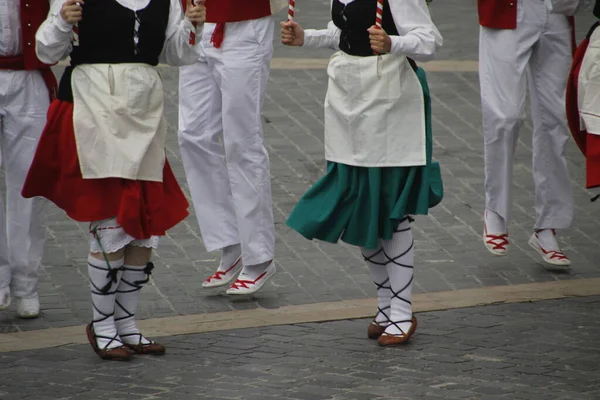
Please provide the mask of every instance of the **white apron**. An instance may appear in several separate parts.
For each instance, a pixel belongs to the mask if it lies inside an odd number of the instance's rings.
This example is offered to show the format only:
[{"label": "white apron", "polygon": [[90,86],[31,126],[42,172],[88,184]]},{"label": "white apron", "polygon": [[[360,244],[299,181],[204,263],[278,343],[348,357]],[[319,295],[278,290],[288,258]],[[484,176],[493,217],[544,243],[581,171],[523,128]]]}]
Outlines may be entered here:
[{"label": "white apron", "polygon": [[405,57],[388,54],[374,57],[356,57],[340,51],[332,55],[328,68],[329,81],[327,95],[325,101],[325,154],[328,161],[363,167],[391,167],[420,166],[426,164],[425,119],[424,100],[422,88],[416,74]]},{"label": "white apron", "polygon": [[162,182],[165,157],[166,122],[163,115],[163,90],[162,81],[156,69],[146,64],[93,64],[74,67],[72,78],[72,86],[74,102],[74,129],[81,172],[84,179],[117,178]]},{"label": "white apron", "polygon": [[600,135],[600,28],[594,30],[589,40],[589,43],[582,61],[578,79],[578,106],[581,118],[583,122],[581,126],[585,128],[589,134]]}]

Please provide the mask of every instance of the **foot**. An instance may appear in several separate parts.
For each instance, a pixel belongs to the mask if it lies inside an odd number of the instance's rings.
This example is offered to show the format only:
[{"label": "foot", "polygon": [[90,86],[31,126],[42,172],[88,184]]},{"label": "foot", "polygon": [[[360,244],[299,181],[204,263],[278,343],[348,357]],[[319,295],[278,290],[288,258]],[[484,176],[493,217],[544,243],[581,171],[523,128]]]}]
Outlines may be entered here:
[{"label": "foot", "polygon": [[11,303],[11,299],[10,286],[6,286],[5,288],[1,288],[0,291],[0,310],[7,310]]},{"label": "foot", "polygon": [[125,346],[131,350],[135,353],[141,355],[164,355],[166,352],[166,348],[162,345],[151,340],[145,337],[140,333],[136,333],[132,334],[124,334],[120,335],[120,336],[124,342]]},{"label": "foot", "polygon": [[496,213],[492,211],[486,210],[484,214],[484,225],[483,240],[486,247],[493,255],[500,256],[505,256],[508,250],[509,241],[508,238],[508,233],[504,219]]},{"label": "foot", "polygon": [[17,314],[19,318],[26,319],[33,319],[38,317],[40,313],[39,297],[37,296],[30,298],[16,298],[17,304]]},{"label": "foot", "polygon": [[238,278],[226,293],[229,295],[247,295],[252,294],[260,290],[269,279],[274,275],[276,268],[273,261],[270,261],[261,265],[245,267],[241,272]]},{"label": "foot", "polygon": [[219,267],[214,275],[210,276],[203,282],[202,287],[207,288],[215,288],[230,285],[235,279],[242,267],[241,250],[241,245],[239,244],[224,247],[221,251],[221,258]]},{"label": "foot", "polygon": [[[407,331],[399,330],[399,333],[391,333],[385,332],[379,337],[378,342],[380,346],[387,346],[404,344],[409,340],[416,330],[417,326],[417,320],[415,316],[413,316],[410,322],[410,325]],[[393,323],[389,326],[396,326],[400,323]]]},{"label": "foot", "polygon": [[[382,308],[378,306],[378,311],[368,328],[368,339],[377,339],[384,333],[386,329],[390,324],[390,319],[388,314],[390,313],[391,305]],[[384,284],[378,285],[378,291],[382,288],[390,288],[385,286],[385,281]]]},{"label": "foot", "polygon": [[530,246],[540,254],[546,263],[555,266],[566,267],[571,265],[570,261],[567,257],[561,250],[555,237],[555,231],[550,229],[546,229],[533,233],[528,242]]},{"label": "foot", "polygon": [[[115,361],[126,361],[130,360],[133,354],[121,341],[117,336],[113,338],[102,337],[95,334],[92,323],[87,325],[86,330],[87,338],[95,353],[103,359]],[[96,341],[100,338],[105,339],[110,339],[109,343],[101,349]],[[110,347],[112,346],[118,346],[116,347]]]},{"label": "foot", "polygon": [[217,270],[215,274],[207,278],[202,284],[202,288],[214,288],[229,285],[236,279],[236,277],[242,268],[242,262],[241,257],[238,257],[236,261],[222,270],[221,269]]},{"label": "foot", "polygon": [[387,325],[382,325],[374,321],[372,321],[368,328],[368,338],[371,339],[378,339],[385,331],[387,327]]}]

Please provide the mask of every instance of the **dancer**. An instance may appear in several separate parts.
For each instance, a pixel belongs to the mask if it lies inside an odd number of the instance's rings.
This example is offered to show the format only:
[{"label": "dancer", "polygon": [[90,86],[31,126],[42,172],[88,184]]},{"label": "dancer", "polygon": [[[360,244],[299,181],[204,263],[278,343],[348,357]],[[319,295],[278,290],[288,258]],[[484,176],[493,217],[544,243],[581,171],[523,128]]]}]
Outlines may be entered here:
[{"label": "dancer", "polygon": [[282,43],[292,46],[325,47],[341,50],[333,55],[328,67],[329,82],[325,105],[325,157],[327,161],[327,172],[301,199],[288,219],[287,224],[308,239],[318,239],[334,243],[340,240],[360,247],[377,287],[378,311],[368,330],[368,337],[377,340],[381,346],[403,344],[415,331],[418,322],[412,313],[411,300],[413,277],[414,243],[411,231],[411,215],[424,215],[442,200],[443,190],[439,165],[431,161],[431,105],[425,73],[409,57],[425,61],[433,57],[437,48],[442,45],[442,38],[431,20],[425,0],[388,0],[383,2],[382,29],[375,28],[377,0],[332,0],[332,21],[325,30],[304,30],[295,22],[282,22]]},{"label": "dancer", "polygon": [[179,142],[188,183],[206,251],[222,250],[220,264],[216,272],[203,283],[204,288],[228,287],[226,293],[232,295],[251,294],[259,290],[275,272],[274,255],[275,238],[270,177],[270,160],[264,145],[261,112],[266,87],[269,77],[273,46],[273,21],[271,15],[288,6],[285,0],[259,0],[247,1],[225,0],[206,0],[207,21],[200,43],[202,56],[196,64],[181,68],[179,86]]},{"label": "dancer", "polygon": [[8,308],[11,302],[11,295],[15,297],[18,316],[22,318],[35,318],[39,315],[40,307],[37,287],[39,266],[42,258],[45,241],[42,206],[44,199],[24,199],[20,194],[45,122],[50,99],[56,95],[56,80],[49,67],[38,60],[35,53],[35,32],[45,19],[49,9],[49,1],[37,2],[35,6],[29,7],[29,2],[24,0],[0,0],[0,77],[0,143],[0,165],[4,165],[6,190],[4,202],[0,195],[0,311]]},{"label": "dancer", "polygon": [[159,236],[186,217],[188,204],[165,158],[166,127],[163,112],[163,92],[161,79],[156,69],[161,53],[170,65],[192,64],[199,55],[189,43],[190,34],[201,28],[205,18],[204,6],[189,6],[184,19],[179,0],[54,0],[47,18],[36,34],[37,53],[42,62],[53,63],[70,55],[71,63],[62,77],[57,100],[50,106],[49,117],[23,190],[24,197],[42,196],[48,198],[75,220],[90,222],[90,251],[88,262],[93,308],[93,321],[85,328],[91,346],[100,357],[111,360],[129,360],[133,354],[164,354],[165,348],[142,335],[135,325],[134,318],[142,286],[148,282],[153,265],[150,261],[152,249],[157,247]]},{"label": "dancer", "polygon": [[564,109],[566,81],[572,58],[572,40],[570,23],[565,16],[550,14],[542,1],[524,0],[505,1],[501,0],[478,1],[480,26],[479,67],[483,124],[485,168],[485,204],[483,238],[486,247],[493,255],[505,256],[510,245],[508,227],[511,215],[512,199],[513,157],[523,116],[527,83],[529,87],[533,124],[533,174],[535,186],[535,204],[536,222],[529,243],[542,257],[546,263],[557,266],[570,266],[570,261],[560,248],[555,236],[556,230],[568,228],[572,222],[574,210],[572,190],[565,155],[565,145],[569,138]]},{"label": "dancer", "polygon": [[[591,189],[600,187],[600,104],[598,100],[600,93],[600,78],[596,72],[600,63],[600,53],[598,49],[600,45],[600,21],[597,21],[590,29],[584,40],[580,44],[576,50],[567,85],[566,107],[569,126],[573,137],[586,159],[586,188]],[[553,0],[548,2],[548,7],[551,12],[570,15],[587,11],[592,1],[570,0]],[[600,1],[595,0],[593,10],[593,15],[600,20]],[[597,200],[600,196],[596,195],[592,200]]]}]

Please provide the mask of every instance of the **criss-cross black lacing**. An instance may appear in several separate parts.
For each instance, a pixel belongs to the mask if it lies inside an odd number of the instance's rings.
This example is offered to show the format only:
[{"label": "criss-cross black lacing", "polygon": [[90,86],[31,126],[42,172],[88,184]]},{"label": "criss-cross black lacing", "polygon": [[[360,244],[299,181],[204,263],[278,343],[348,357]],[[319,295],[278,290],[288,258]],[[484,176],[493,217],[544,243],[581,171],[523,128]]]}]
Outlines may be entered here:
[{"label": "criss-cross black lacing", "polygon": [[[406,232],[411,230],[410,223],[414,222],[415,221],[414,218],[413,218],[409,216],[405,216],[398,224],[397,228],[393,231],[395,232],[393,233]],[[402,223],[404,222],[407,221],[409,222],[409,226],[407,228],[401,229],[399,228]]]},{"label": "criss-cross black lacing", "polygon": [[[119,279],[118,275],[123,269],[122,267],[116,268],[111,268],[111,263],[106,252],[103,247],[101,239],[98,233],[98,225],[92,228],[90,223],[90,231],[100,247],[105,263],[106,261],[107,268],[102,268],[88,262],[88,265],[93,268],[98,270],[107,271],[106,277],[109,281],[101,288],[96,286],[92,279],[89,279],[93,288],[92,290],[92,294],[103,296],[114,295],[118,292],[118,284],[114,291],[111,291],[113,284],[118,283]],[[91,324],[93,336],[96,341],[96,345],[98,345],[97,339],[99,338],[108,340],[108,343],[104,346],[103,351],[109,348],[112,343],[119,343],[122,347],[124,344],[117,332],[113,337],[97,335],[94,329],[94,323],[102,322],[114,316],[114,307],[112,313],[107,314],[98,309],[93,300],[94,298],[92,295],[92,306],[103,317],[99,319],[93,319]]]},{"label": "criss-cross black lacing", "polygon": [[[410,300],[403,298],[400,294],[408,288],[412,284],[414,277],[411,277],[410,281],[401,289],[395,292],[392,287],[390,289],[392,296],[392,300],[397,299],[406,303],[412,306],[412,304]],[[400,327],[399,323],[400,324],[410,322],[412,322],[412,318],[407,320],[393,321],[389,320],[390,325],[394,326],[404,335],[408,334]]]},{"label": "criss-cross black lacing", "polygon": [[[101,289],[91,280],[90,280],[92,287],[92,294],[102,296],[115,295],[118,290],[111,291],[113,284],[118,282],[118,274],[123,268],[110,268],[110,264],[108,264],[108,269],[99,267],[88,262],[88,265],[93,268],[98,270],[107,271],[106,277],[108,281]],[[92,329],[95,339],[99,338],[109,340],[102,350],[107,350],[114,342],[119,343],[122,347],[123,343],[119,338],[119,335],[109,336],[97,335],[93,328],[94,324],[102,322],[114,316],[114,310],[110,313],[105,313],[98,308],[94,302],[92,296],[92,307],[102,316],[101,318],[92,320]]]},{"label": "criss-cross black lacing", "polygon": [[141,22],[138,12],[134,13],[135,17],[134,36],[134,52],[135,56],[140,54],[139,46],[139,40],[140,38],[139,33]]},{"label": "criss-cross black lacing", "polygon": [[[152,262],[148,262],[143,270],[146,275],[146,279],[131,282],[123,278],[120,281],[126,284],[131,288],[127,289],[123,289],[117,288],[116,293],[131,293],[135,292],[140,291],[145,284],[149,282],[151,274],[154,268],[154,264]],[[128,310],[116,299],[114,304],[119,307],[125,314],[125,316],[119,318],[115,318],[115,322],[135,317],[135,313],[133,313]],[[155,343],[149,339],[145,337],[140,333],[130,333],[126,334],[120,334],[120,337],[124,337],[139,336],[139,343],[142,343],[143,339],[147,340],[150,344]],[[123,267],[124,271],[138,271],[140,269]]]},{"label": "criss-cross black lacing", "polygon": [[[378,305],[377,309],[378,309],[374,319],[374,322],[379,325],[390,323],[390,316],[384,311],[386,310],[390,310],[391,312],[391,305],[382,308]],[[382,290],[390,290],[391,292],[391,284],[388,286],[386,286],[386,283],[390,283],[390,280],[388,276],[382,283],[374,282],[377,288],[377,291]],[[381,313],[386,320],[387,321],[378,322],[377,319]]]}]

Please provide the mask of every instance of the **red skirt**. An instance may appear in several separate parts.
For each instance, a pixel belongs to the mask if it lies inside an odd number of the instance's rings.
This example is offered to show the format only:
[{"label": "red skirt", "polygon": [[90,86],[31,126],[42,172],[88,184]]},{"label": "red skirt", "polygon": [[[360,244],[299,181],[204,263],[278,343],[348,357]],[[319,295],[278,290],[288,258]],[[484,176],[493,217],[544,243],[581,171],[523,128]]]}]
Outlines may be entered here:
[{"label": "red skirt", "polygon": [[160,236],[187,217],[189,205],[168,163],[164,165],[163,182],[137,181],[118,178],[92,179],[83,179],[80,170],[73,125],[73,103],[56,100],[51,104],[48,114],[48,120],[39,142],[33,162],[24,185],[22,193],[25,198],[38,196],[47,198],[67,213],[70,218],[82,222],[96,221],[114,217],[124,230],[136,239],[145,239],[153,235]]}]

